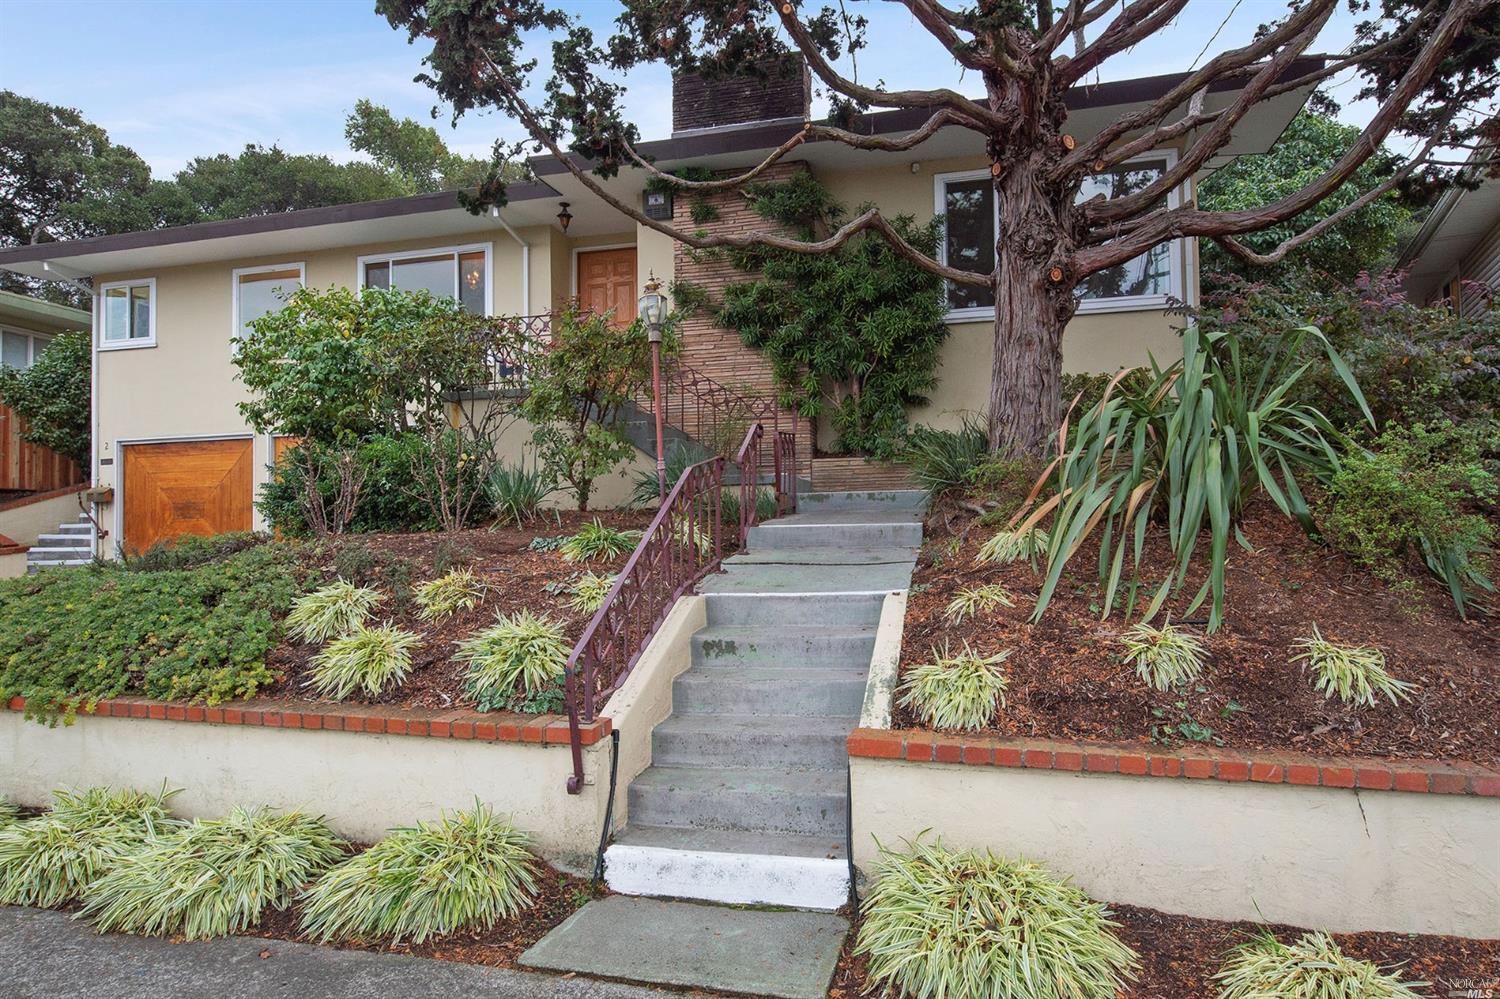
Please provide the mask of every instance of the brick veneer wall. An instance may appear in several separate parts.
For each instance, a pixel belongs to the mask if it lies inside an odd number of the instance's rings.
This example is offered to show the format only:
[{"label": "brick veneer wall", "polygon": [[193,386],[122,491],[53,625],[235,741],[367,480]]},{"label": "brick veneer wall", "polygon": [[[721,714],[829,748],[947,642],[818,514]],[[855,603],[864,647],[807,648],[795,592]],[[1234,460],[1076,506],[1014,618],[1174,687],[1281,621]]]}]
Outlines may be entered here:
[{"label": "brick veneer wall", "polygon": [[710,80],[696,74],[677,74],[673,80],[673,132],[795,117],[806,118],[810,112],[811,87],[809,74],[801,60],[793,58],[781,70],[773,70],[764,78],[741,76]]}]

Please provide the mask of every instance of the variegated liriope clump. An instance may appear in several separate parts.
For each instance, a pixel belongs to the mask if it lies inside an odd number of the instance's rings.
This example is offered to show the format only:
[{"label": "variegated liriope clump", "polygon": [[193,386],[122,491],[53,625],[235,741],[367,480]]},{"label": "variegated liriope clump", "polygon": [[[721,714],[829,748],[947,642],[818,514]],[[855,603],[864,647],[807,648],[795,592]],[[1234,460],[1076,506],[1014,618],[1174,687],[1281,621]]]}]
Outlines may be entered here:
[{"label": "variegated liriope clump", "polygon": [[572,585],[569,591],[570,595],[568,603],[573,610],[585,613],[593,613],[602,606],[617,578],[615,574],[600,575],[590,571],[582,574]]},{"label": "variegated liriope clump", "polygon": [[537,615],[523,609],[509,616],[499,616],[493,626],[457,643],[455,659],[468,665],[467,694],[475,699],[481,711],[506,707],[518,700],[539,694],[562,677],[571,648],[561,625],[545,615]]},{"label": "variegated liriope clump", "polygon": [[989,724],[999,707],[1003,706],[1008,680],[1001,666],[1012,652],[1005,650],[986,657],[977,654],[966,643],[960,652],[954,653],[945,645],[942,651],[932,649],[932,661],[918,665],[908,672],[901,688],[901,705],[911,707],[923,724],[939,729],[979,730]]},{"label": "variegated liriope clump", "polygon": [[375,589],[357,586],[342,579],[296,599],[286,621],[289,636],[297,640],[311,644],[318,644],[347,635],[366,623],[373,610],[385,598]]},{"label": "variegated liriope clump", "polygon": [[1395,678],[1387,671],[1384,653],[1376,647],[1342,645],[1325,640],[1315,624],[1312,636],[1298,640],[1294,646],[1302,651],[1291,659],[1292,663],[1302,662],[1312,675],[1315,689],[1327,698],[1336,696],[1347,705],[1374,706],[1378,695],[1383,695],[1393,704],[1408,699],[1415,685]]},{"label": "variegated liriope clump", "polygon": [[1127,630],[1120,639],[1125,649],[1125,662],[1134,667],[1139,678],[1156,690],[1165,691],[1197,679],[1202,673],[1207,663],[1207,652],[1199,639],[1166,621],[1159,629],[1143,622]]},{"label": "variegated liriope clump", "polygon": [[1000,584],[988,584],[959,590],[944,610],[944,618],[950,623],[956,623],[988,613],[998,607],[1015,607],[1014,597],[1006,587]]},{"label": "variegated liriope clump", "polygon": [[1293,944],[1283,944],[1270,932],[1264,932],[1234,948],[1216,976],[1219,999],[1420,999],[1415,989],[1425,986],[1426,982],[1403,982],[1394,972],[1384,971],[1372,963],[1346,956],[1334,940],[1323,932],[1306,933]]},{"label": "variegated liriope clump", "polygon": [[976,562],[983,564],[1008,564],[1020,561],[1028,561],[1035,567],[1039,557],[1048,550],[1049,540],[1047,533],[1039,528],[1034,527],[1019,530],[1001,529],[982,545],[976,556]]},{"label": "variegated liriope clump", "polygon": [[483,596],[485,588],[484,584],[468,567],[459,567],[435,579],[421,583],[415,588],[413,596],[420,609],[420,616],[425,620],[439,620],[450,616],[461,610],[469,610],[478,605]]},{"label": "variegated liriope clump", "polygon": [[358,626],[354,631],[327,644],[311,661],[311,675],[307,685],[323,696],[339,701],[360,690],[373,697],[403,682],[411,669],[413,652],[421,643],[420,635],[388,624],[377,627]]}]

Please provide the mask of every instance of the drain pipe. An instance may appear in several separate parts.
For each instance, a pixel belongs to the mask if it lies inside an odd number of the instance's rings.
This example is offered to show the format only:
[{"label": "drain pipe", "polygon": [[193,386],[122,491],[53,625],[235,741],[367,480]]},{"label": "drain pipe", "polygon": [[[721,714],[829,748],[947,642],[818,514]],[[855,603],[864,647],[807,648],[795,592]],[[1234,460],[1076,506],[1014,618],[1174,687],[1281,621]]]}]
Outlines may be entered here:
[{"label": "drain pipe", "polygon": [[516,231],[503,217],[498,206],[492,206],[490,210],[490,217],[498,222],[505,230],[522,248],[522,267],[523,275],[522,298],[522,315],[531,316],[530,295],[530,245],[526,240],[522,239]]},{"label": "drain pipe", "polygon": [[617,773],[620,732],[616,729],[611,730],[611,753],[609,793],[591,884],[596,887],[604,875],[604,856],[612,830],[612,819],[617,783]]}]

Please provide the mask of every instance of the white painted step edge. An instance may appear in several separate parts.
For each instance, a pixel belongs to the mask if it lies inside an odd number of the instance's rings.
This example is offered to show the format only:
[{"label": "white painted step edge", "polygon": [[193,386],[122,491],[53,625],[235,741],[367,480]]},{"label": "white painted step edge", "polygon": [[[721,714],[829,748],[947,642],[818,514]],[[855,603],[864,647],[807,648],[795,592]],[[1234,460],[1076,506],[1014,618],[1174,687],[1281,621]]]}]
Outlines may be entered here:
[{"label": "white painted step edge", "polygon": [[848,860],[698,851],[615,843],[605,853],[606,883],[616,893],[700,900],[728,904],[764,904],[827,911],[836,910],[848,901]]}]

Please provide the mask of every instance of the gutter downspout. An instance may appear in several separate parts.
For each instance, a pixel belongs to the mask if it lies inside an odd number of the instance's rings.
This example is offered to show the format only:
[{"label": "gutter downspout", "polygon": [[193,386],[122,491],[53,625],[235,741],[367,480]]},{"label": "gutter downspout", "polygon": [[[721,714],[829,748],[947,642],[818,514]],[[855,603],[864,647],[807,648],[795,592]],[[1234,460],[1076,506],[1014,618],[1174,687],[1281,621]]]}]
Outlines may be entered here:
[{"label": "gutter downspout", "polygon": [[498,206],[492,206],[489,213],[522,248],[522,275],[523,279],[522,296],[522,315],[531,316],[530,295],[530,244],[519,236],[515,230],[503,217]]},{"label": "gutter downspout", "polygon": [[[96,290],[86,276],[49,261],[42,261],[43,270],[54,280],[61,281],[87,294],[91,302],[90,319],[91,363],[90,408],[91,450],[89,476],[89,488],[97,487],[99,480],[100,421],[99,416],[99,358],[98,343],[100,316],[100,301]],[[91,550],[97,559],[100,555],[101,530],[98,518],[97,504],[90,502],[86,512],[91,525]],[[83,502],[80,497],[80,508]]]}]

